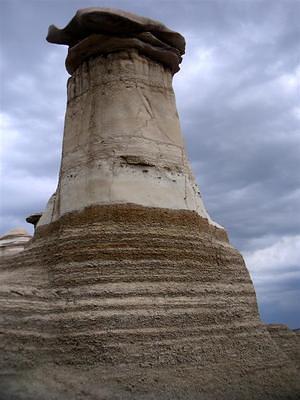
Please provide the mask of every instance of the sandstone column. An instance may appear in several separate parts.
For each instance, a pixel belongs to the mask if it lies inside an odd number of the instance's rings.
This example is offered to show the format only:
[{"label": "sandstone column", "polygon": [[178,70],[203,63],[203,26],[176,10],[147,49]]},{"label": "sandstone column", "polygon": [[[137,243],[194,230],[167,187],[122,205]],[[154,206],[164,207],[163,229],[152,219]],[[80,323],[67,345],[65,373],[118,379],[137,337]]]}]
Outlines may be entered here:
[{"label": "sandstone column", "polygon": [[87,206],[98,204],[124,204],[129,203],[152,207],[175,209],[195,210],[201,216],[209,219],[190,168],[185,151],[172,85],[172,76],[179,68],[185,45],[184,38],[178,34],[169,30],[160,23],[121,12],[110,13],[93,9],[80,11],[64,31],[50,26],[48,37],[49,42],[70,44],[66,65],[68,70],[72,75],[68,82],[68,100],[64,134],[62,161],[57,193],[50,201],[47,209],[40,221],[39,226],[53,221],[68,212],[82,209]]}]

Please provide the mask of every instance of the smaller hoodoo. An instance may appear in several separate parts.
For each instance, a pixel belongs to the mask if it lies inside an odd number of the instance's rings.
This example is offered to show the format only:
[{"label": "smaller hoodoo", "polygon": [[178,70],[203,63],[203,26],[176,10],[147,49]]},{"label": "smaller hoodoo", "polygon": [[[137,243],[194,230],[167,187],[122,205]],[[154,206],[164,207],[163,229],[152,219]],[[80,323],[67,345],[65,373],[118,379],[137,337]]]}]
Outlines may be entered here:
[{"label": "smaller hoodoo", "polygon": [[11,256],[16,254],[24,250],[25,247],[32,237],[25,229],[21,228],[14,228],[6,233],[0,237],[0,257],[7,256]]}]

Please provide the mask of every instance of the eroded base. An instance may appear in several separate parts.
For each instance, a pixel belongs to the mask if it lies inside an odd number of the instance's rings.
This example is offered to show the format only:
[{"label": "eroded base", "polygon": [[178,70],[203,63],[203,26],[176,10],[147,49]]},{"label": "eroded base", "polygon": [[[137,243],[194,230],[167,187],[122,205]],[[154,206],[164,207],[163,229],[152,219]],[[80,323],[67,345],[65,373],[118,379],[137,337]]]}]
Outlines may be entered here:
[{"label": "eroded base", "polygon": [[38,228],[31,244],[24,252],[7,260],[1,267],[1,336],[0,345],[1,395],[6,399],[175,399],[296,399],[299,392],[298,375],[295,364],[273,341],[266,327],[259,319],[254,289],[241,255],[228,242],[225,231],[213,226],[195,212],[142,207],[127,204],[89,207],[82,211],[66,214],[55,222]]}]

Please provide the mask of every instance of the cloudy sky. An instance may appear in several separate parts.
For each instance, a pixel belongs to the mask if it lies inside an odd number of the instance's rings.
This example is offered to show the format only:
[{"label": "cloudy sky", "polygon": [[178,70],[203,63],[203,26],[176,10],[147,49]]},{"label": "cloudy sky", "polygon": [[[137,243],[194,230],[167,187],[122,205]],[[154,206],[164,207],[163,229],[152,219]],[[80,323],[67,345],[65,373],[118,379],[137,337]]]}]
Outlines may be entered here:
[{"label": "cloudy sky", "polygon": [[120,8],[160,20],[186,37],[187,51],[180,71],[174,78],[178,109],[189,155],[206,205],[213,219],[226,227],[232,243],[243,253],[248,265],[256,288],[262,319],[267,322],[283,322],[294,328],[300,327],[300,93],[300,0],[272,1],[218,0],[142,0],[83,1],[71,0],[0,0],[0,85],[1,107],[0,114],[1,136],[1,234],[16,226],[31,227],[23,221],[27,215],[43,209],[50,195],[55,191],[60,158],[66,95],[66,80],[68,76],[63,66],[67,49],[63,46],[50,45],[45,40],[48,26],[53,23],[61,27],[65,25],[77,9],[95,5]]}]

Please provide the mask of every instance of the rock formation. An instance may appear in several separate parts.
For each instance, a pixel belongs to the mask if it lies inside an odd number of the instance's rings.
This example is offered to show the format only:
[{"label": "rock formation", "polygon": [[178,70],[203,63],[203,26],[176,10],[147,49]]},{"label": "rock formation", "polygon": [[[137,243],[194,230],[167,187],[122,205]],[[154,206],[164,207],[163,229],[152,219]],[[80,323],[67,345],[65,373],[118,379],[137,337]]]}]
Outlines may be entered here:
[{"label": "rock formation", "polygon": [[21,228],[16,228],[11,230],[2,236],[0,238],[0,257],[5,257],[14,255],[24,250],[25,247],[28,242],[32,237],[31,236],[25,229]]},{"label": "rock formation", "polygon": [[281,350],[285,352],[288,357],[293,360],[296,365],[300,370],[300,332],[294,331],[289,329],[286,325],[282,324],[270,324],[266,326],[272,338]]},{"label": "rock formation", "polygon": [[35,229],[42,215],[42,213],[35,213],[30,215],[26,218],[26,222],[27,222],[33,225]]},{"label": "rock formation", "polygon": [[184,50],[184,38],[160,23],[120,11],[93,8],[79,11],[64,29],[50,27],[47,41],[70,45],[66,64],[71,76],[68,82],[68,101],[65,124],[62,159],[58,186],[37,225],[33,240],[23,253],[6,259],[0,269],[2,284],[0,294],[2,322],[0,346],[1,394],[8,399],[203,399],[297,399],[300,390],[298,369],[290,354],[280,349],[280,344],[259,317],[254,289],[242,257],[229,243],[225,230],[210,219],[204,207],[185,153],[172,86],[172,75],[176,72]]},{"label": "rock formation", "polygon": [[[68,83],[68,105],[65,122],[62,162],[58,187],[56,194],[50,201],[47,209],[39,223],[40,226],[56,220],[65,213],[81,209],[91,205],[132,203],[150,207],[195,210],[205,218],[209,218],[201,199],[186,156],[172,86],[172,72],[177,71],[180,60],[179,54],[184,52],[184,38],[177,33],[171,31],[158,22],[121,12],[94,9],[80,10],[67,26],[61,30],[51,26],[47,38],[49,42],[72,44],[69,49],[66,64],[72,75]],[[172,67],[166,60],[172,60],[175,54],[176,61]],[[135,40],[143,44],[135,47]],[[150,49],[156,49],[157,53],[151,53]],[[159,51],[163,51],[164,55],[158,55]]]}]

